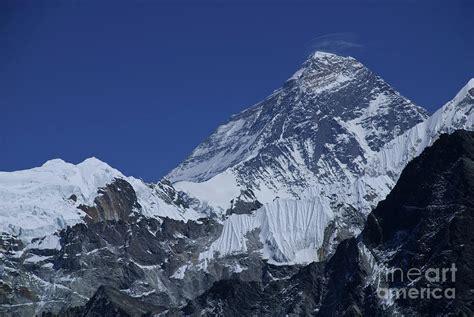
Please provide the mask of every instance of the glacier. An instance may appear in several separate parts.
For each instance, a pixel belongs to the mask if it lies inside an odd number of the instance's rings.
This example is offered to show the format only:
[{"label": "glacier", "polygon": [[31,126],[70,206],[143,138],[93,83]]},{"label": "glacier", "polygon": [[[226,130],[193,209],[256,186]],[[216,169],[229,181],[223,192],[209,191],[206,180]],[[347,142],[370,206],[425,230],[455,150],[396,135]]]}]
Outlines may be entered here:
[{"label": "glacier", "polygon": [[268,259],[269,263],[282,265],[283,264],[308,263],[319,260],[317,251],[323,242],[325,229],[329,221],[333,219],[333,215],[329,206],[329,200],[323,197],[315,197],[308,200],[290,200],[278,199],[249,215],[231,215],[224,223],[223,231],[220,237],[212,243],[208,250],[199,255],[199,259],[206,261],[212,260],[216,254],[220,256],[248,252],[246,234],[258,228],[260,241],[264,245],[261,251],[263,259]]}]

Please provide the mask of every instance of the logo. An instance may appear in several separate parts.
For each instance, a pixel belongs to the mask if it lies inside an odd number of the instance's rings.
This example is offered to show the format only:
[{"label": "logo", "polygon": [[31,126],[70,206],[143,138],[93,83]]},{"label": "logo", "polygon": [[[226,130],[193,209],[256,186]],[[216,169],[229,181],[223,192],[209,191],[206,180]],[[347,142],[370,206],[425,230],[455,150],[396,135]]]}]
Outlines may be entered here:
[{"label": "logo", "polygon": [[[397,299],[455,299],[455,287],[442,287],[448,284],[453,284],[456,280],[456,275],[457,269],[454,263],[450,267],[440,268],[429,268],[425,269],[415,268],[410,268],[405,271],[400,268],[392,268],[380,274],[380,284],[387,285],[398,284],[407,285],[407,287],[395,287],[391,288],[379,286],[376,291],[379,298],[384,300]],[[419,284],[427,285],[422,287],[417,287],[414,282],[424,282]]]}]

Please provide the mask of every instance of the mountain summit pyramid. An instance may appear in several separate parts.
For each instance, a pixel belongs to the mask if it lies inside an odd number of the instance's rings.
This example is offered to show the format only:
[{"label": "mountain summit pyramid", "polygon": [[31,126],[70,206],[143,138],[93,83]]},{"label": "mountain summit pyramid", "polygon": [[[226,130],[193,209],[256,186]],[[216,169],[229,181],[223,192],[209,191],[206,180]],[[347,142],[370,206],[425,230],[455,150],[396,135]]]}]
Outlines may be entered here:
[{"label": "mountain summit pyramid", "polygon": [[[298,71],[285,82],[282,88],[278,89],[264,100],[234,116],[226,123],[217,128],[213,134],[193,151],[191,155],[166,176],[173,182],[200,183],[216,178],[215,184],[225,184],[227,188],[240,187],[230,195],[238,194],[240,189],[251,189],[261,202],[271,202],[275,196],[291,198],[300,197],[304,190],[316,184],[329,184],[360,175],[368,157],[394,138],[428,117],[426,111],[402,96],[382,79],[355,59],[317,51],[310,56]],[[198,186],[179,186],[192,193]]]}]

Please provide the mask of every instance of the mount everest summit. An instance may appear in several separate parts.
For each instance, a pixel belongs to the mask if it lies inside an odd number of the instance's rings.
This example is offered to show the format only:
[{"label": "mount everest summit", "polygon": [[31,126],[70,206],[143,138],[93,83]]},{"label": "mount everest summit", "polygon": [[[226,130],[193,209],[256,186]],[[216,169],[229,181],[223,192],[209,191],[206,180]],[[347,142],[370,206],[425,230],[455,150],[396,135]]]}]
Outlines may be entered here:
[{"label": "mount everest summit", "polygon": [[[453,99],[429,117],[426,111],[401,95],[379,77],[355,59],[317,51],[309,57],[295,74],[263,101],[236,115],[220,127],[162,180],[155,184],[147,184],[138,179],[126,176],[94,157],[75,165],[56,159],[29,170],[0,173],[0,264],[0,313],[28,316],[45,312],[57,314],[82,314],[84,310],[67,311],[73,307],[91,306],[101,300],[131,303],[128,307],[121,307],[127,314],[138,301],[149,305],[148,311],[157,314],[200,314],[206,309],[196,295],[206,296],[230,279],[244,283],[262,283],[272,275],[275,280],[296,278],[307,265],[332,261],[346,241],[366,232],[366,218],[394,188],[404,168],[444,134],[474,129],[474,79],[470,80]],[[279,314],[279,309],[267,312]]]}]

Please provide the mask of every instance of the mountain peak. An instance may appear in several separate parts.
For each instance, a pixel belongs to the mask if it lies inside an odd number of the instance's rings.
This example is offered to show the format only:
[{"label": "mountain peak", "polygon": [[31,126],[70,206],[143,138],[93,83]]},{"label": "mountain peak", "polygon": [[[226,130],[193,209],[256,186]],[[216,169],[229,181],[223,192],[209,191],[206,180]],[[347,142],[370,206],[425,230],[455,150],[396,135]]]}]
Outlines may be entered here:
[{"label": "mountain peak", "polygon": [[306,86],[319,86],[329,84],[334,81],[349,81],[355,77],[364,69],[368,71],[366,67],[351,56],[343,56],[331,53],[320,51],[315,51],[304,61],[300,69],[293,74],[287,81],[287,85],[290,85],[294,83],[302,83]]},{"label": "mountain peak", "polygon": [[352,57],[345,57],[316,50],[302,66],[283,86],[258,104],[232,117],[230,121],[218,128],[207,140],[197,147],[185,161],[167,175],[172,182],[186,181],[204,182],[230,168],[243,184],[255,183],[255,188],[263,188],[260,183],[264,183],[272,188],[281,188],[288,186],[289,193],[319,181],[331,181],[349,170],[357,174],[365,157],[416,124],[426,119],[425,111],[402,96],[380,78]]},{"label": "mountain peak", "polygon": [[91,157],[87,158],[83,161],[76,165],[79,166],[98,167],[108,168],[112,168],[108,164],[95,157]]},{"label": "mountain peak", "polygon": [[55,158],[47,161],[41,166],[44,167],[53,167],[68,164],[68,163],[63,160],[59,158]]},{"label": "mountain peak", "polygon": [[97,167],[111,168],[108,164],[95,157],[89,157],[84,160],[76,165],[65,161],[64,160],[59,158],[51,159],[45,162],[41,167],[53,167],[51,168],[67,167],[65,166],[72,167],[76,166],[79,167]]},{"label": "mountain peak", "polygon": [[352,64],[356,63],[359,65],[363,65],[354,58],[350,56],[345,56],[327,52],[321,51],[315,51],[310,55],[304,63],[303,66],[314,65],[314,64],[325,65],[329,65],[343,63],[347,63]]},{"label": "mountain peak", "polygon": [[315,60],[326,59],[349,59],[354,60],[354,58],[349,56],[344,56],[333,53],[322,51],[316,50],[318,51],[313,52],[309,57],[309,59]]},{"label": "mountain peak", "polygon": [[324,58],[335,57],[339,55],[335,55],[337,54],[321,51],[315,51],[315,52],[311,54],[311,58],[315,59],[322,58]]}]

